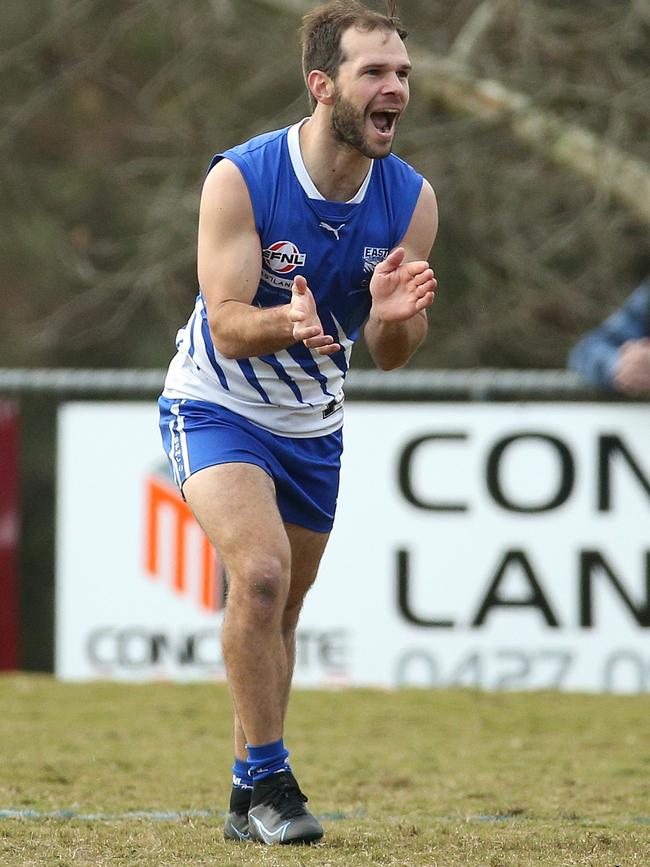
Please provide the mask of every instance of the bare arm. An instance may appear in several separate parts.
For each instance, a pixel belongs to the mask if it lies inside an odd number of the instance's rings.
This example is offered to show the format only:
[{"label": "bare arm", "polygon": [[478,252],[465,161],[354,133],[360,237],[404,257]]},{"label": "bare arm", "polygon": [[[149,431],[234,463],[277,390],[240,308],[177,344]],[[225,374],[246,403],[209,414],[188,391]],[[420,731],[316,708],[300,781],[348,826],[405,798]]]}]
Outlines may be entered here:
[{"label": "bare arm", "polygon": [[310,348],[328,355],[340,348],[330,336],[324,335],[311,293],[304,278],[296,278],[290,304],[261,309],[252,305],[259,284],[262,262],[262,253],[248,190],[239,169],[230,161],[222,160],[210,172],[204,185],[200,210],[198,238],[198,276],[207,311],[210,330],[214,344],[223,355],[229,358],[243,358],[272,353],[286,348],[301,340]]},{"label": "bare arm", "polygon": [[370,286],[373,301],[369,319],[363,331],[370,353],[379,368],[386,370],[404,366],[426,336],[428,327],[426,310],[434,300],[436,282],[427,260],[437,233],[438,215],[435,194],[429,183],[425,180],[408,229],[399,247],[376,267]]}]

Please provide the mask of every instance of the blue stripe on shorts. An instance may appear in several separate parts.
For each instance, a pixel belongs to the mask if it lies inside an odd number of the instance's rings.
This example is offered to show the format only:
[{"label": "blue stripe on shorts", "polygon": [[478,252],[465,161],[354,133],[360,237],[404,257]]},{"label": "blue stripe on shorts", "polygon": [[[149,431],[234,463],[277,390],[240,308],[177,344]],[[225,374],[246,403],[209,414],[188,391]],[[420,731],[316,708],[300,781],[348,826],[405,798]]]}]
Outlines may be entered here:
[{"label": "blue stripe on shorts", "polygon": [[342,450],[342,429],[323,437],[295,438],[276,435],[250,422],[242,416],[211,402],[181,399],[172,400],[161,397],[159,401],[161,436],[174,480],[180,490],[188,477],[199,470],[224,463],[249,463],[259,466],[271,476],[275,484],[278,507],[283,520],[319,532],[329,532],[333,525],[339,486],[340,461]]}]

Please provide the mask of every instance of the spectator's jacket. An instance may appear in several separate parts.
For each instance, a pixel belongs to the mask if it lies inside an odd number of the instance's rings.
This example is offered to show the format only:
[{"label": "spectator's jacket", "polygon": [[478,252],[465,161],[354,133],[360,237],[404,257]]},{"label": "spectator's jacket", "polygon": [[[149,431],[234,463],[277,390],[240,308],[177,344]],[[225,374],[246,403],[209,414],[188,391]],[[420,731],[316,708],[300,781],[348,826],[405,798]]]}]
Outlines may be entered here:
[{"label": "spectator's jacket", "polygon": [[582,375],[591,385],[614,389],[615,368],[619,349],[627,341],[650,336],[650,276],[628,297],[625,303],[599,326],[585,335],[575,346],[570,353],[568,360],[568,366]]}]

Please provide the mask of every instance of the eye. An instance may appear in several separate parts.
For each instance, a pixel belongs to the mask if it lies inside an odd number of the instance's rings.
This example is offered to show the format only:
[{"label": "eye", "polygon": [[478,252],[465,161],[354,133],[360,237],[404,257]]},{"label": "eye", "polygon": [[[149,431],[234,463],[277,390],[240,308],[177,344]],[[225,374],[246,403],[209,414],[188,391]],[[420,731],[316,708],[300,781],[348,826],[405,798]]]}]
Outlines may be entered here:
[{"label": "eye", "polygon": [[372,76],[376,76],[380,74],[380,70],[376,68],[373,68],[366,70],[366,74]]}]

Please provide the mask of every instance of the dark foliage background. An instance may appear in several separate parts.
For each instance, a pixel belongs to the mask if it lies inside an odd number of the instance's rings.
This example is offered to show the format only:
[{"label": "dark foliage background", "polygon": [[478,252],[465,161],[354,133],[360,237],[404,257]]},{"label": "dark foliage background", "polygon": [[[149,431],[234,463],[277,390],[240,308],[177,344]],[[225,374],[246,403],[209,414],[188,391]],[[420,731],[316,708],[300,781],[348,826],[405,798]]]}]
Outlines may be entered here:
[{"label": "dark foliage background", "polygon": [[[176,328],[185,319],[195,292],[195,230],[200,184],[211,154],[258,132],[289,123],[308,112],[299,67],[296,14],[280,14],[275,3],[244,0],[37,0],[5,0],[0,41],[1,133],[0,207],[4,229],[0,236],[5,322],[0,365],[165,366]],[[648,264],[648,228],[592,185],[516,143],[507,125],[448,113],[414,90],[411,109],[403,125],[397,151],[429,177],[438,193],[441,216],[439,239],[431,257],[440,283],[429,344],[418,356],[418,366],[457,367],[492,366],[561,367],[572,340],[620,302]],[[473,75],[499,81],[532,98],[537,106],[582,126],[647,162],[650,127],[650,14],[648,2],[615,0],[482,0],[404,0],[401,11],[413,45],[444,57],[450,53],[476,9],[491,7],[492,19],[467,59]],[[368,362],[362,350],[356,363]]]}]

